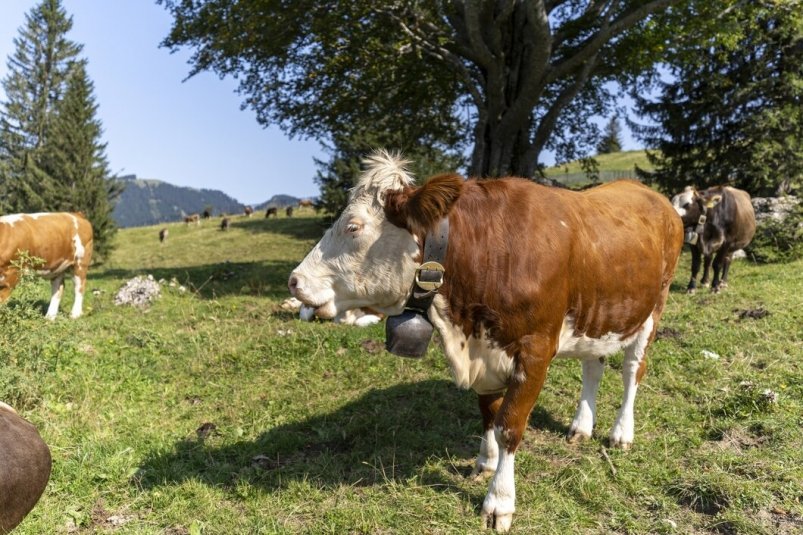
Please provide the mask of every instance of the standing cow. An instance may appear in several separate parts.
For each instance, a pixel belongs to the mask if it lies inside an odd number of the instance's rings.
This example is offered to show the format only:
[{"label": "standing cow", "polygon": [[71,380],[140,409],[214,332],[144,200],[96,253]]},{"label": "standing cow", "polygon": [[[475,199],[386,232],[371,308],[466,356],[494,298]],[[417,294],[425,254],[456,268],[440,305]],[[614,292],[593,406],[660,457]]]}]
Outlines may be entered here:
[{"label": "standing cow", "polygon": [[35,505],[46,487],[51,471],[51,457],[50,450],[33,425],[21,417],[7,404],[0,402],[0,533],[8,533],[15,528]]},{"label": "standing cow", "polygon": [[[485,430],[473,474],[494,474],[482,508],[483,523],[504,532],[510,528],[515,507],[514,457],[553,358],[570,357],[582,360],[583,382],[580,402],[568,434],[573,441],[591,436],[596,417],[596,395],[607,356],[624,349],[622,372],[624,398],[609,436],[611,445],[627,449],[634,441],[634,403],[637,387],[646,370],[646,350],[655,336],[683,241],[682,224],[667,199],[635,181],[619,181],[581,192],[544,187],[526,179],[466,180],[454,174],[439,175],[417,188],[401,159],[380,150],[370,157],[342,215],[289,277],[290,293],[322,318],[332,318],[346,310],[366,306],[388,315],[399,315],[412,298],[432,297],[433,288],[422,283],[440,284],[430,305],[422,311],[440,333],[456,385],[477,391]],[[434,259],[445,268],[440,283],[430,275],[439,271],[433,264],[421,265]]]},{"label": "standing cow", "polygon": [[708,286],[709,270],[713,262],[713,278],[711,282],[711,292],[717,292],[727,286],[729,270],[734,252],[748,245],[755,233],[756,227],[755,215],[749,194],[742,190],[726,186],[717,186],[701,191],[689,186],[672,198],[672,205],[681,217],[685,231],[685,241],[690,244],[692,257],[691,276],[687,289],[690,294],[696,290],[696,281],[703,258],[703,274],[700,283],[703,287]]},{"label": "standing cow", "polygon": [[277,207],[270,207],[266,209],[265,218],[270,218],[271,216],[276,217],[278,217],[278,211]]},{"label": "standing cow", "polygon": [[26,251],[31,257],[41,259],[43,263],[35,266],[38,274],[51,281],[51,300],[46,315],[47,319],[55,319],[64,290],[64,274],[72,267],[75,286],[75,297],[71,313],[72,319],[81,316],[87,271],[91,261],[93,250],[93,232],[91,224],[80,213],[36,213],[7,215],[0,217],[0,302],[5,301],[19,280],[19,269],[14,265],[20,251]]}]

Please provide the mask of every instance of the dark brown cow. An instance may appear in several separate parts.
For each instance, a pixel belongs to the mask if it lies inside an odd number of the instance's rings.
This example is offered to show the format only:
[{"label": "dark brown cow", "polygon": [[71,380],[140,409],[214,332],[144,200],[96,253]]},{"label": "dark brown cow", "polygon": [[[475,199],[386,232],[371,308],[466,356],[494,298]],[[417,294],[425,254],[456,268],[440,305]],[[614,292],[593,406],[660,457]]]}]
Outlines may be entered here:
[{"label": "dark brown cow", "polygon": [[440,334],[457,385],[477,391],[485,430],[474,474],[494,474],[481,511],[484,523],[504,532],[510,528],[515,507],[514,457],[553,358],[570,357],[582,360],[583,384],[580,402],[568,434],[573,441],[591,436],[596,414],[596,395],[607,356],[624,349],[622,372],[625,395],[609,435],[610,445],[626,448],[634,441],[634,402],[637,388],[646,370],[646,351],[656,333],[684,239],[681,221],[666,198],[635,181],[618,181],[581,192],[545,187],[525,179],[467,180],[453,174],[440,175],[418,188],[400,158],[381,151],[370,157],[343,213],[291,275],[288,283],[292,295],[322,318],[333,318],[343,311],[366,306],[391,316],[401,314],[412,292],[426,243],[448,220],[448,242],[442,263],[445,268],[442,285],[425,313]]},{"label": "dark brown cow", "polygon": [[48,447],[32,424],[22,418],[7,404],[0,402],[0,533],[8,533],[15,528],[35,505],[46,487],[51,471],[51,455]]},{"label": "dark brown cow", "polygon": [[700,283],[703,287],[708,285],[709,269],[713,262],[713,278],[711,282],[711,291],[716,292],[727,286],[729,270],[734,252],[748,245],[755,233],[756,227],[755,215],[749,194],[742,190],[726,186],[717,186],[699,192],[689,185],[683,192],[674,196],[672,200],[673,207],[681,217],[685,231],[685,241],[690,244],[692,257],[691,276],[687,289],[690,294],[696,290],[696,282],[702,259],[703,273]]},{"label": "dark brown cow", "polygon": [[74,318],[81,316],[86,283],[87,270],[91,262],[93,250],[93,231],[90,222],[78,213],[37,213],[8,215],[0,217],[0,302],[5,301],[19,281],[19,271],[15,265],[20,251],[25,251],[32,257],[42,260],[44,264],[33,266],[38,274],[51,281],[51,300],[46,315],[47,319],[55,319],[64,290],[64,275],[72,267],[75,286],[75,297],[70,316]]},{"label": "dark brown cow", "polygon": [[229,229],[230,224],[230,220],[228,217],[224,217],[221,221],[220,228],[220,230],[225,231]]},{"label": "dark brown cow", "polygon": [[268,218],[272,216],[274,217],[278,217],[278,211],[277,207],[271,207],[266,209],[265,218]]},{"label": "dark brown cow", "polygon": [[294,210],[293,206],[288,206],[286,209],[286,216],[288,217],[292,217],[294,212]]},{"label": "dark brown cow", "polygon": [[245,206],[244,209],[244,215],[247,217],[251,217],[254,211],[253,207],[249,206]]},{"label": "dark brown cow", "polygon": [[167,239],[169,231],[166,227],[162,228],[159,232],[159,239],[160,243],[162,243]]},{"label": "dark brown cow", "polygon": [[202,214],[202,218],[204,219],[208,219],[211,218],[211,210],[207,209],[205,209]]}]

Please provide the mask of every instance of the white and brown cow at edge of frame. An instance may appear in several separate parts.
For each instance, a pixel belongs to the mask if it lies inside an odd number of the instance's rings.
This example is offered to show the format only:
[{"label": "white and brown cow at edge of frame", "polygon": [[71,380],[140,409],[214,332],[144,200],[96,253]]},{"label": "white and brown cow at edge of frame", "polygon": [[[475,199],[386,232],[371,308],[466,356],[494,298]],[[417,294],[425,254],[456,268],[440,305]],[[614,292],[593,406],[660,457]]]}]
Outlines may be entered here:
[{"label": "white and brown cow at edge of frame", "polygon": [[[687,289],[688,293],[693,293],[696,289],[696,282],[702,259],[703,273],[700,283],[703,288],[709,284],[709,268],[713,265],[713,277],[711,281],[711,291],[716,292],[727,286],[730,266],[734,252],[745,247],[751,242],[756,230],[755,214],[749,194],[745,191],[727,186],[716,186],[700,191],[689,185],[684,191],[672,197],[672,205],[680,216],[686,231],[686,241],[690,246],[692,258],[691,276]],[[699,233],[697,227],[703,214],[705,218]]]},{"label": "white and brown cow at edge of frame", "polygon": [[622,372],[625,395],[609,437],[611,445],[626,448],[634,441],[634,403],[637,387],[646,370],[646,350],[655,336],[683,242],[682,223],[667,199],[635,181],[618,181],[580,192],[544,187],[524,179],[466,180],[455,174],[438,175],[418,188],[399,157],[380,150],[366,160],[367,167],[352,192],[346,210],[289,277],[290,293],[314,310],[319,317],[330,318],[344,310],[367,306],[388,315],[400,314],[409,296],[427,232],[446,216],[450,223],[444,282],[427,314],[443,339],[444,351],[457,386],[477,391],[485,429],[473,475],[494,474],[482,507],[483,524],[504,532],[510,528],[515,507],[514,457],[553,357],[572,357],[582,360],[583,380],[580,402],[568,434],[573,441],[591,436],[595,421],[595,399],[607,356],[624,349]]},{"label": "white and brown cow at edge of frame", "polygon": [[67,270],[72,269],[75,288],[75,297],[70,316],[76,318],[82,316],[83,298],[85,292],[87,271],[92,259],[93,247],[93,231],[90,222],[78,213],[36,213],[7,215],[0,217],[0,302],[7,300],[11,292],[18,282],[20,274],[14,263],[20,252],[27,252],[31,257],[39,259],[44,262],[33,267],[39,275],[51,281],[51,299],[46,315],[47,319],[55,319],[64,290],[64,277]]}]

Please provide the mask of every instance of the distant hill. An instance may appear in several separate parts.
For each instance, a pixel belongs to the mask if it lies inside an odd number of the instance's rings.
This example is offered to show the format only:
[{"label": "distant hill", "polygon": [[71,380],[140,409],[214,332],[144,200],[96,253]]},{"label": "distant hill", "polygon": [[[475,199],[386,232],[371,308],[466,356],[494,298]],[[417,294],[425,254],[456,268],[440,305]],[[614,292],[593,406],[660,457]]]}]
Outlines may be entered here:
[{"label": "distant hill", "polygon": [[297,206],[300,199],[289,195],[278,194],[280,195],[275,195],[268,200],[264,202],[254,206],[255,211],[259,211],[271,207],[284,208],[288,206]]},{"label": "distant hill", "polygon": [[208,206],[213,206],[213,215],[224,213],[232,214],[243,212],[243,204],[220,191],[176,186],[162,181],[149,179],[139,179],[134,175],[120,177],[125,184],[125,188],[113,211],[113,217],[120,228],[149,225],[180,220],[186,215],[202,212]]},{"label": "distant hill", "polygon": [[[604,182],[620,178],[635,177],[635,166],[651,171],[653,167],[649,162],[644,150],[637,151],[624,151],[593,156],[598,162],[600,174],[600,180]],[[547,168],[544,171],[547,177],[554,179],[568,186],[582,185],[590,181],[588,176],[583,172],[579,161],[573,161],[561,165]]]}]

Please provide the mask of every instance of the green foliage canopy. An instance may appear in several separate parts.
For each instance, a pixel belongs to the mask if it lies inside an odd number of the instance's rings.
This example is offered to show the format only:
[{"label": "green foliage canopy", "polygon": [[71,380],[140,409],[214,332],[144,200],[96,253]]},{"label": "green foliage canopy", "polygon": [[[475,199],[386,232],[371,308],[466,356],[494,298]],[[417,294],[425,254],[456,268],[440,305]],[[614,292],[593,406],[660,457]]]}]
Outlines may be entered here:
[{"label": "green foliage canopy", "polygon": [[406,145],[442,145],[451,149],[466,141],[472,146],[468,173],[479,176],[534,175],[541,150],[553,149],[560,159],[573,159],[580,151],[594,148],[599,132],[587,119],[610,108],[614,97],[605,82],[620,81],[651,68],[669,31],[654,20],[673,0],[643,0],[572,2],[533,0],[513,2],[423,2],[412,0],[397,2],[315,2],[308,0],[287,3],[252,0],[159,0],[174,16],[174,24],[163,44],[171,49],[193,48],[191,75],[206,70],[239,78],[245,106],[254,109],[261,124],[279,124],[292,134],[332,141],[335,133],[371,130],[398,132]]}]

